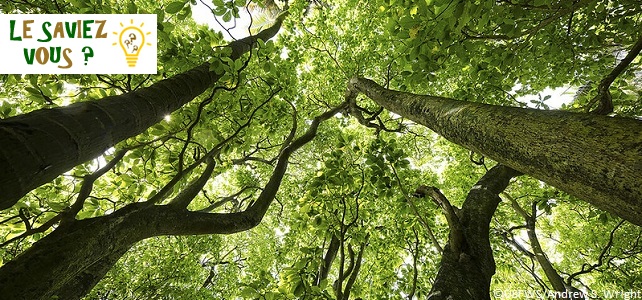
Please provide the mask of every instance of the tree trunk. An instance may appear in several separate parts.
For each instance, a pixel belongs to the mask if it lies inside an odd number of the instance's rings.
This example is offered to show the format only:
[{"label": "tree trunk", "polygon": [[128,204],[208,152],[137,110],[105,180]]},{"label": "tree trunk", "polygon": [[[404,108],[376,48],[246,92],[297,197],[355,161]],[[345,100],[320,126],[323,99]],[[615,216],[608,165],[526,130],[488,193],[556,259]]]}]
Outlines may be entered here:
[{"label": "tree trunk", "polygon": [[426,126],[447,139],[517,170],[532,176],[635,224],[642,225],[642,131],[642,120],[560,111],[553,111],[497,106],[462,101],[441,97],[419,95],[389,90],[368,79],[356,78],[350,81],[349,91],[363,93],[381,106],[404,117]]},{"label": "tree trunk", "polygon": [[48,300],[55,296],[59,299],[80,299],[96,285],[118,260],[123,255],[137,242],[150,237],[163,235],[228,234],[251,229],[260,223],[262,215],[255,211],[249,211],[233,214],[217,214],[194,212],[168,206],[157,206],[146,203],[133,203],[110,215],[78,221],[60,227],[36,243],[26,251],[0,268],[0,293],[3,299]]},{"label": "tree trunk", "polygon": [[[495,263],[489,239],[489,225],[492,217],[501,199],[498,195],[507,187],[511,178],[520,175],[520,173],[506,166],[498,165],[489,170],[471,189],[463,205],[458,218],[462,237],[454,237],[452,227],[448,243],[444,248],[438,273],[428,298],[432,300],[443,299],[490,299],[490,285],[491,279],[495,272]],[[458,245],[453,247],[453,242],[456,238]]]},{"label": "tree trunk", "polygon": [[[39,110],[0,121],[0,191],[0,209],[9,208],[28,192],[76,166],[97,157],[110,147],[121,141],[139,134],[160,121],[167,115],[194,99],[215,83],[221,76],[209,70],[209,63],[205,63],[190,70],[144,88],[122,95],[112,96],[97,100],[77,103],[64,107]],[[230,58],[237,59],[250,50],[257,39],[268,40],[276,34],[285,15],[279,17],[274,25],[253,36],[232,42],[228,46],[232,51]]]},{"label": "tree trunk", "polygon": [[0,270],[0,294],[7,299],[50,299],[55,296],[59,299],[79,299],[87,293],[104,275],[118,259],[136,242],[147,236],[145,228],[150,228],[147,222],[152,219],[141,217],[139,213],[139,204],[126,207],[108,216],[74,222],[65,227],[60,227],[39,241],[18,257],[4,265]]}]

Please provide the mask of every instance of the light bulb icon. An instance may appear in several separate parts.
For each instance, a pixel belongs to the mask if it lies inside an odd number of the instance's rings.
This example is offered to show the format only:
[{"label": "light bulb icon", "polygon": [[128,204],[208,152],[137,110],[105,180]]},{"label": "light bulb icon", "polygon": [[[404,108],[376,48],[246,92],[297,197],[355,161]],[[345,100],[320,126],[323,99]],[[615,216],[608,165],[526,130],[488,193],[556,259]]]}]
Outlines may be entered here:
[{"label": "light bulb icon", "polygon": [[114,43],[113,45],[120,45],[121,48],[125,55],[126,61],[129,67],[135,67],[144,44],[145,45],[152,45],[145,42],[145,35],[149,35],[150,31],[144,34],[141,28],[145,25],[142,23],[138,26],[133,25],[134,20],[131,18],[129,26],[125,27],[121,22],[120,24],[123,29],[119,32],[112,32],[118,36],[118,43]]}]

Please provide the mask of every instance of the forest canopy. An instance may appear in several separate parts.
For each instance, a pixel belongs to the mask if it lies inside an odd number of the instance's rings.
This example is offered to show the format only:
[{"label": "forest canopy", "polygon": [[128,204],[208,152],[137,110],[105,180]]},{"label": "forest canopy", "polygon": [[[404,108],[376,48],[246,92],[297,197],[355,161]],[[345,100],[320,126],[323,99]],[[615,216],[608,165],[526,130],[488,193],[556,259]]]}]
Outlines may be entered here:
[{"label": "forest canopy", "polygon": [[475,0],[262,1],[190,0],[11,0],[0,3],[0,14],[157,14],[158,73],[150,75],[0,75],[0,298],[13,299],[483,299],[524,298],[534,294],[553,299],[605,299],[642,293],[642,58],[642,7],[638,0]]}]

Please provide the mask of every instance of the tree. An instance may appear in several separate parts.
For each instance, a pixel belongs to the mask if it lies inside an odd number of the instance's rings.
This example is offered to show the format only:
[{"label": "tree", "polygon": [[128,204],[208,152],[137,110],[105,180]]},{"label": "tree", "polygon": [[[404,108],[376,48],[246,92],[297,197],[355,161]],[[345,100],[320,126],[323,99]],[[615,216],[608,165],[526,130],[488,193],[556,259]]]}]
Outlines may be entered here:
[{"label": "tree", "polygon": [[420,193],[422,197],[429,196],[442,208],[446,217],[450,231],[448,241],[443,251],[440,268],[428,298],[433,299],[462,299],[466,298],[479,299],[489,299],[491,279],[495,272],[495,265],[488,235],[490,222],[497,206],[501,201],[499,195],[508,185],[511,178],[521,173],[501,165],[497,165],[489,170],[475,185],[470,191],[461,208],[453,207],[447,198],[436,188],[423,186]]},{"label": "tree", "polygon": [[642,168],[642,163],[639,159],[642,152],[642,121],[635,119],[612,117],[561,111],[549,111],[488,105],[461,101],[442,97],[424,96],[388,90],[368,79],[356,78],[350,81],[348,89],[353,93],[363,93],[383,107],[428,127],[447,139],[539,179],[637,225],[642,225],[642,212],[639,201],[642,197],[642,183],[637,175]]},{"label": "tree", "polygon": [[232,42],[222,52],[224,53],[212,67],[206,62],[190,70],[141,89],[120,95],[92,101],[83,102],[65,107],[37,111],[2,120],[2,132],[0,142],[4,145],[2,153],[0,187],[4,192],[0,198],[0,209],[8,208],[14,204],[29,191],[51,180],[75,166],[97,157],[109,148],[126,139],[137,135],[160,121],[166,116],[203,93],[223,76],[223,72],[215,68],[224,61],[236,61],[259,40],[267,41],[277,33],[280,28],[283,15],[269,28],[256,35]]},{"label": "tree", "polygon": [[[255,202],[242,212],[226,214],[221,214],[202,212],[191,212],[185,209],[200,191],[212,174],[215,163],[212,156],[221,150],[216,148],[205,156],[207,166],[200,176],[193,181],[166,205],[155,205],[155,195],[147,202],[130,204],[106,216],[94,218],[86,221],[78,221],[71,219],[64,219],[59,228],[0,269],[1,292],[7,297],[15,299],[48,299],[55,296],[64,299],[80,299],[98,282],[113,265],[134,243],[153,236],[166,235],[228,234],[246,230],[258,225],[274,198],[287,168],[288,160],[294,151],[303,146],[315,136],[319,123],[335,115],[343,107],[339,107],[322,114],[313,121],[306,133],[286,144],[279,156],[273,174]],[[41,286],[42,282],[49,282],[47,287]],[[291,137],[297,132],[294,125]]]},{"label": "tree", "polygon": [[[625,185],[636,183],[636,153],[617,153],[604,145],[639,151],[639,137],[622,135],[638,131],[640,111],[639,64],[639,2],[631,0],[594,1],[290,1],[279,32],[271,41],[261,40],[235,60],[225,58],[223,36],[189,18],[202,9],[225,26],[233,26],[242,10],[265,13],[247,32],[258,32],[284,3],[277,1],[213,1],[209,9],[199,1],[26,1],[0,3],[1,12],[157,13],[159,20],[159,75],[66,75],[0,76],[0,117],[6,122],[38,114],[139,93],[208,62],[209,78],[220,77],[216,83],[204,81],[200,95],[186,97],[172,114],[162,110],[152,122],[95,149],[94,153],[53,173],[49,179],[20,190],[22,194],[44,182],[0,213],[0,288],[3,297],[22,298],[109,299],[373,299],[438,297],[474,285],[475,299],[501,298],[501,292],[524,291],[544,293],[574,287],[591,296],[606,298],[604,291],[641,289],[642,275],[639,266],[642,230],[635,224],[637,207],[625,206],[636,202],[637,185],[628,191]],[[428,99],[477,112],[439,120],[386,101],[401,97]],[[551,153],[518,130],[524,117],[549,127],[536,128],[542,138],[553,140],[559,152]],[[617,127],[619,132],[591,132],[566,124],[575,131],[560,131],[560,118]],[[557,97],[545,87],[579,89],[572,101],[550,110]],[[369,92],[349,79],[366,77],[382,84]],[[621,175],[604,181],[592,162]],[[620,196],[611,204],[603,201],[609,190]],[[541,160],[530,160],[530,148],[540,151]],[[574,140],[596,148],[576,150]],[[514,207],[531,207],[527,218]],[[418,198],[423,184],[431,197]],[[547,254],[548,260],[537,259],[533,253]],[[492,121],[503,121],[512,126],[493,125]],[[346,99],[346,83],[354,89]],[[608,153],[617,158],[603,164]],[[509,180],[518,173],[503,164],[526,174]],[[491,184],[490,194],[479,188]],[[355,90],[370,98],[358,98]],[[474,119],[490,114],[483,122]]]}]

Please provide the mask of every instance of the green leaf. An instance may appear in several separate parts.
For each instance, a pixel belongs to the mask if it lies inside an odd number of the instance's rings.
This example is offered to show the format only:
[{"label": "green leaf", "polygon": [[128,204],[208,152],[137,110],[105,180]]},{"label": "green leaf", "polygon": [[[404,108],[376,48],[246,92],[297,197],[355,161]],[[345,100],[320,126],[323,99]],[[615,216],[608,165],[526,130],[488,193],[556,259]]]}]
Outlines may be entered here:
[{"label": "green leaf", "polygon": [[222,18],[224,22],[228,22],[231,21],[232,17],[232,14],[228,11],[223,14]]},{"label": "green leaf", "polygon": [[418,23],[418,22],[408,15],[405,15],[399,19],[399,24],[404,28],[409,29],[413,27],[414,25]]},{"label": "green leaf", "polygon": [[214,60],[210,63],[209,70],[214,72],[219,75],[225,73],[225,66],[218,58],[214,58]]},{"label": "green leaf", "polygon": [[298,297],[302,296],[305,291],[305,286],[304,282],[300,281],[296,286],[296,288],[294,290],[293,294]]},{"label": "green leaf", "polygon": [[165,32],[169,33],[173,31],[175,27],[175,25],[169,22],[164,22],[163,24],[162,22],[163,29],[161,29]]},{"label": "green leaf", "polygon": [[255,289],[251,287],[247,286],[249,287],[246,287],[241,291],[240,296],[247,299],[247,298],[251,299],[256,297],[259,296],[259,295]]},{"label": "green leaf", "polygon": [[534,0],[534,5],[537,6],[544,6],[547,2],[547,0]]},{"label": "green leaf", "polygon": [[48,203],[50,208],[52,209],[59,212],[63,210],[67,207],[67,205],[63,203],[58,203],[53,201]]},{"label": "green leaf", "polygon": [[129,2],[127,8],[129,9],[127,10],[129,14],[136,14],[138,12],[138,8],[134,2],[133,1]]},{"label": "green leaf", "polygon": [[36,96],[41,96],[40,90],[37,89],[32,87],[25,87],[25,90],[31,94],[35,95]]},{"label": "green leaf", "polygon": [[182,10],[186,3],[185,1],[176,1],[176,2],[169,3],[165,9],[165,12],[171,14],[175,14]]},{"label": "green leaf", "polygon": [[268,73],[272,70],[272,66],[274,66],[268,61],[267,61],[263,63],[263,68],[264,72]]}]

